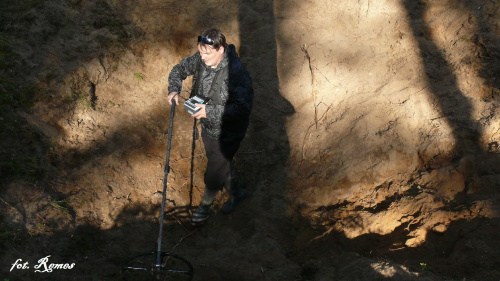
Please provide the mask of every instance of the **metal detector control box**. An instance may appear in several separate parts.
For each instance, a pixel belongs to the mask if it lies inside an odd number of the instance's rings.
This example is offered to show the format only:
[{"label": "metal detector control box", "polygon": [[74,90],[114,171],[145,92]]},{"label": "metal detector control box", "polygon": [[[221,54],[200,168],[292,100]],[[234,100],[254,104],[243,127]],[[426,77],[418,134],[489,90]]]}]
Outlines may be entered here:
[{"label": "metal detector control box", "polygon": [[202,108],[195,105],[196,103],[200,104],[204,104],[205,102],[205,100],[197,96],[195,96],[185,101],[184,104],[186,111],[191,115],[196,113]]}]

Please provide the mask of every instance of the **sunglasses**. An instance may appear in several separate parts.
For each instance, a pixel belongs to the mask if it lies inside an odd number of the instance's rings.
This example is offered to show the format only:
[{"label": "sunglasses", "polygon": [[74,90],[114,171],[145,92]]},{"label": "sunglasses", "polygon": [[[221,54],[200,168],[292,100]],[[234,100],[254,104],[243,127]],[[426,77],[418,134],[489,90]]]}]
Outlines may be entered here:
[{"label": "sunglasses", "polygon": [[213,39],[209,38],[208,37],[198,36],[198,42],[202,42],[209,45],[213,45],[214,43]]}]

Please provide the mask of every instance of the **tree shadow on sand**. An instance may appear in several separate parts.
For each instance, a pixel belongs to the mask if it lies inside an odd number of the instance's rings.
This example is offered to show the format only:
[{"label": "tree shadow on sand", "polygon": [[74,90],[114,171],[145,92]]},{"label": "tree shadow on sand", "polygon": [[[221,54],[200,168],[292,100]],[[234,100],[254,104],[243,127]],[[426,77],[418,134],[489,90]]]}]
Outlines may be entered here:
[{"label": "tree shadow on sand", "polygon": [[[356,206],[357,202],[344,202],[337,205],[323,207],[315,211],[326,214],[351,205],[352,214],[342,218],[340,222],[330,218],[330,225],[322,225],[317,233],[312,233],[306,239],[306,258],[317,259],[312,265],[310,272],[320,272],[322,263],[314,256],[320,255],[328,248],[330,258],[343,251],[352,251],[364,257],[389,262],[395,262],[417,272],[423,273],[422,279],[428,277],[433,280],[438,277],[454,280],[470,279],[485,280],[497,280],[500,274],[495,256],[498,252],[499,240],[493,234],[499,232],[500,222],[498,215],[498,192],[500,159],[494,149],[486,148],[480,138],[483,134],[481,124],[473,118],[473,103],[459,88],[457,79],[443,53],[432,39],[430,28],[424,17],[428,3],[424,1],[412,1],[408,0],[403,2],[415,38],[422,55],[423,66],[433,102],[441,115],[451,128],[454,145],[450,162],[442,164],[454,171],[459,170],[464,180],[464,190],[457,193],[441,207],[431,212],[453,212],[471,215],[469,219],[457,219],[432,229],[425,229],[426,233],[423,243],[415,247],[405,246],[411,232],[422,226],[423,220],[405,223],[386,235],[372,234],[364,234],[354,238],[347,238],[344,232],[335,231],[333,225],[350,222],[362,226],[359,211],[382,214],[391,205],[401,201],[403,197],[414,198],[418,195],[436,198],[436,203],[442,200],[431,191],[426,196],[420,186],[413,185],[407,193],[390,195],[372,209],[361,206]],[[480,70],[487,85],[495,89],[498,85],[497,77],[498,67],[495,63],[499,48],[498,37],[491,32],[493,28],[486,15],[492,11],[478,11],[478,1],[458,1],[464,11],[471,13],[478,23],[478,33],[474,39],[479,43],[483,66]],[[386,276],[383,280],[422,280],[416,276]],[[432,214],[419,211],[413,217],[424,217]],[[494,93],[483,101],[496,103]],[[479,206],[485,206],[481,214],[474,214]],[[343,261],[331,258],[332,263]],[[357,280],[354,274],[352,280]],[[429,277],[425,273],[432,273]]]},{"label": "tree shadow on sand", "polygon": [[500,66],[498,62],[500,61],[500,39],[495,28],[495,17],[500,11],[500,3],[493,1],[463,0],[457,0],[450,3],[456,2],[458,9],[470,15],[471,22],[476,25],[476,32],[475,37],[471,38],[477,49],[477,54],[481,61],[481,68],[479,73],[481,77],[485,79],[487,88],[485,95],[485,100],[497,99],[497,104],[500,96]]},{"label": "tree shadow on sand", "polygon": [[[396,263],[420,275],[415,275],[405,270],[387,270],[375,280],[458,280],[468,279],[481,280],[497,280],[500,274],[495,256],[498,252],[499,240],[491,233],[498,233],[500,225],[497,200],[499,183],[500,160],[496,143],[484,144],[480,138],[484,135],[481,123],[475,120],[471,98],[461,91],[452,67],[437,44],[433,42],[429,25],[424,18],[429,1],[406,1],[402,3],[407,12],[411,30],[420,50],[426,79],[430,90],[430,98],[444,120],[451,127],[454,143],[450,160],[441,166],[417,171],[416,179],[434,168],[438,174],[448,169],[462,174],[464,182],[457,184],[466,188],[453,194],[450,200],[443,200],[436,191],[441,185],[451,187],[442,183],[432,183],[425,187],[417,185],[414,178],[404,183],[410,187],[406,192],[390,194],[377,204],[368,208],[360,202],[342,202],[336,205],[320,207],[315,213],[324,217],[316,231],[312,230],[310,221],[304,222],[305,228],[300,234],[298,251],[303,251],[301,259],[304,263],[304,280],[312,280],[328,274],[336,280],[344,280],[337,275],[347,267],[325,274],[325,265],[330,264],[349,263],[353,258],[342,254],[351,252],[371,260],[367,262],[374,270],[373,263],[377,261],[389,265]],[[498,37],[493,33],[494,26],[489,20],[494,9],[477,9],[482,5],[477,1],[457,1],[463,11],[470,13],[478,23],[478,32],[474,39],[479,50],[479,58],[482,63],[481,74],[488,86],[493,88],[493,93],[486,95],[483,102],[498,103],[498,98],[494,92],[498,84]],[[350,228],[349,222],[360,229],[363,225],[363,218],[368,218],[372,215],[390,215],[389,207],[398,205],[405,198],[416,201],[417,195],[436,200],[430,204],[445,205],[431,210],[421,208],[409,217],[418,219],[407,221],[386,235],[372,233],[360,235],[349,239],[341,229]],[[412,232],[422,227],[427,217],[442,212],[454,213],[447,224],[439,224],[433,229],[423,229],[426,234],[421,244],[412,248],[405,245],[408,240],[413,238]],[[371,273],[366,266],[353,273],[350,280],[367,280]],[[467,219],[459,219],[455,214],[466,214]],[[479,205],[482,212],[476,214]],[[337,209],[339,217],[334,216]],[[410,215],[403,213],[403,218]]]}]

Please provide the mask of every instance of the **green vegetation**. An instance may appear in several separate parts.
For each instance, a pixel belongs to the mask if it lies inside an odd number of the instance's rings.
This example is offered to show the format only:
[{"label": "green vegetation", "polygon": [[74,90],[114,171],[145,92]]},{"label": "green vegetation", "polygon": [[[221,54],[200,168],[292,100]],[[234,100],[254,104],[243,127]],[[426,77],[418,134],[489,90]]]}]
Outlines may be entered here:
[{"label": "green vegetation", "polygon": [[68,213],[69,213],[69,209],[63,205],[66,205],[66,201],[64,200],[54,200],[52,201],[51,202],[51,206],[52,206],[57,209],[62,210]]},{"label": "green vegetation", "polygon": [[139,73],[134,73],[134,77],[138,80],[138,84],[141,80],[145,79],[144,78],[143,74]]},{"label": "green vegetation", "polygon": [[89,99],[83,95],[79,95],[77,96],[77,100],[84,108],[85,109],[93,109],[93,105],[92,105],[91,101],[87,100]]}]

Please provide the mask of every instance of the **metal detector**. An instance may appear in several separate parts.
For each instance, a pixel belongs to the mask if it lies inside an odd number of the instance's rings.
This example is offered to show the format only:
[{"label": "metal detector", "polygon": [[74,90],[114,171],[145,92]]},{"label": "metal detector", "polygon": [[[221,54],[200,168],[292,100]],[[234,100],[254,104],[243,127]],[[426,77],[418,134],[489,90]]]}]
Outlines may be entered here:
[{"label": "metal detector", "polygon": [[170,120],[170,124],[168,134],[168,140],[166,156],[166,162],[164,171],[163,188],[161,208],[161,218],[160,218],[158,243],[157,251],[145,252],[132,257],[122,269],[123,280],[131,281],[148,280],[192,280],[193,276],[193,268],[190,262],[183,258],[168,252],[161,251],[164,219],[164,213],[166,198],[167,179],[170,168],[169,163],[173,124],[176,102],[173,101],[171,109]]}]

